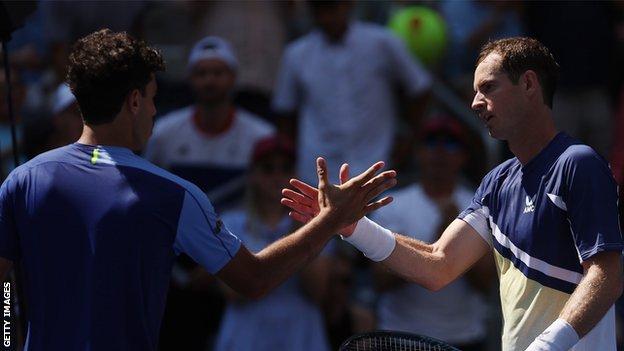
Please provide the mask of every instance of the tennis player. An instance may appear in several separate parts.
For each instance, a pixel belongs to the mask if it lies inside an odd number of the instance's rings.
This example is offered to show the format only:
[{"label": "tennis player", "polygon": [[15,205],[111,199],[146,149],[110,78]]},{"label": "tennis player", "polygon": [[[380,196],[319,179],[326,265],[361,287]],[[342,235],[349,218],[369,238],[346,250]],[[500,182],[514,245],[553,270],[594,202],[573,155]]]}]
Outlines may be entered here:
[{"label": "tennis player", "polygon": [[[431,244],[393,233],[365,218],[342,230],[343,237],[372,260],[381,262],[403,277],[433,290],[440,289],[458,277],[487,252],[493,250],[498,268],[504,324],[501,347],[506,351],[616,350],[615,337],[614,302],[621,295],[623,286],[621,256],[623,243],[618,222],[616,185],[606,161],[589,147],[556,130],[552,115],[552,104],[559,68],[549,50],[536,40],[528,38],[509,38],[488,43],[480,51],[474,78],[475,96],[471,106],[487,126],[492,137],[506,141],[516,157],[501,164],[485,176],[470,205],[446,229],[439,240]],[[294,209],[292,217],[307,222],[317,211],[311,198],[317,190],[297,181],[291,181],[299,191],[285,190],[282,202]],[[343,166],[340,179],[348,180],[348,168]]]},{"label": "tennis player", "polygon": [[84,122],[83,132],[78,142],[40,155],[13,171],[0,188],[0,271],[3,277],[13,262],[19,261],[23,266],[25,292],[28,304],[28,333],[25,350],[107,350],[156,350],[161,319],[174,256],[183,251],[234,289],[247,296],[259,296],[278,285],[316,255],[337,230],[360,218],[366,213],[389,203],[390,199],[369,203],[371,199],[395,183],[393,170],[374,176],[384,163],[378,163],[342,187],[328,185],[325,161],[319,158],[319,188],[323,189],[320,215],[308,224],[256,254],[251,254],[218,218],[206,196],[195,186],[157,167],[132,152],[143,148],[150,135],[156,111],[153,100],[157,89],[154,73],[165,68],[158,52],[126,34],[102,30],[78,40],[71,54],[68,77],[71,88],[78,102]]}]

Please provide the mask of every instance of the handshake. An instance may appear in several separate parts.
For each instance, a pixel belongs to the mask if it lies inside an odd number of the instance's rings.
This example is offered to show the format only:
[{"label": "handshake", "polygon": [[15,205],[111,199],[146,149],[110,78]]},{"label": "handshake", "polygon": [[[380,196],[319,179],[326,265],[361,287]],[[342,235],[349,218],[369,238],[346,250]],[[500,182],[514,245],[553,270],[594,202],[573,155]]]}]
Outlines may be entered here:
[{"label": "handshake", "polygon": [[318,189],[296,179],[291,179],[289,184],[297,190],[283,189],[281,203],[291,209],[289,216],[302,223],[306,223],[315,218],[328,224],[344,237],[350,237],[354,232],[358,221],[367,214],[392,202],[392,197],[387,196],[376,201],[372,201],[385,191],[396,185],[396,172],[391,170],[376,174],[385,166],[384,162],[377,162],[364,172],[359,175],[349,179],[349,167],[346,163],[341,166],[339,177],[340,185],[331,184],[328,180],[328,173],[326,161],[322,158],[317,158]]}]

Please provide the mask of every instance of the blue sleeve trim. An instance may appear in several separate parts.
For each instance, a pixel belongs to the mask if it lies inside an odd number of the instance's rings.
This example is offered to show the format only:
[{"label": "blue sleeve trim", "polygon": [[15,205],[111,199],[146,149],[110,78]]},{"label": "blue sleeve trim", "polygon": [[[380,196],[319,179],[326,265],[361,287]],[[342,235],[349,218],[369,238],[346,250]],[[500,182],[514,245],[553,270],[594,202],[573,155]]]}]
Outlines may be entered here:
[{"label": "blue sleeve trim", "polygon": [[606,244],[601,244],[596,246],[591,250],[584,252],[580,254],[583,263],[589,259],[599,253],[609,251],[618,251],[622,252],[624,248],[624,244],[620,243],[608,243]]}]

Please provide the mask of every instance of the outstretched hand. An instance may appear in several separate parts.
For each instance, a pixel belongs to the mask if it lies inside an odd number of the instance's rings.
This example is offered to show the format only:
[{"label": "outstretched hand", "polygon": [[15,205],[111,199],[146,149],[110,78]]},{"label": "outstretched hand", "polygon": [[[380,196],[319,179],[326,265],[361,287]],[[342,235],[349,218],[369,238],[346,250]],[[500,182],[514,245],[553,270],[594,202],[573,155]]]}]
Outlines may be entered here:
[{"label": "outstretched hand", "polygon": [[318,189],[296,179],[291,179],[290,183],[297,191],[289,189],[283,189],[281,203],[293,210],[288,214],[295,220],[305,223],[322,213],[341,224],[339,232],[344,236],[348,236],[352,234],[359,219],[371,212],[392,202],[392,197],[385,197],[377,201],[370,202],[386,190],[396,185],[396,172],[392,170],[375,175],[384,166],[384,162],[378,162],[356,177],[349,179],[349,168],[348,164],[343,164],[340,170],[340,185],[333,185],[328,180],[328,174],[325,159],[317,158]]}]

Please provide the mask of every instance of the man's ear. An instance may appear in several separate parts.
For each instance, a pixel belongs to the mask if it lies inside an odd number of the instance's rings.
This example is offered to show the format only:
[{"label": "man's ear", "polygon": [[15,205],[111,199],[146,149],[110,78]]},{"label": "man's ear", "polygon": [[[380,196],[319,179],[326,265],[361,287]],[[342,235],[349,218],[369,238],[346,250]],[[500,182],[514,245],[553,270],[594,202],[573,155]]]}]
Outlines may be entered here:
[{"label": "man's ear", "polygon": [[529,96],[539,96],[541,99],[541,85],[538,78],[536,73],[532,70],[528,70],[523,74],[522,78],[523,82],[523,86],[525,90]]},{"label": "man's ear", "polygon": [[140,105],[141,92],[137,89],[133,89],[127,96],[126,101],[127,106],[130,112],[134,115],[138,113]]}]

